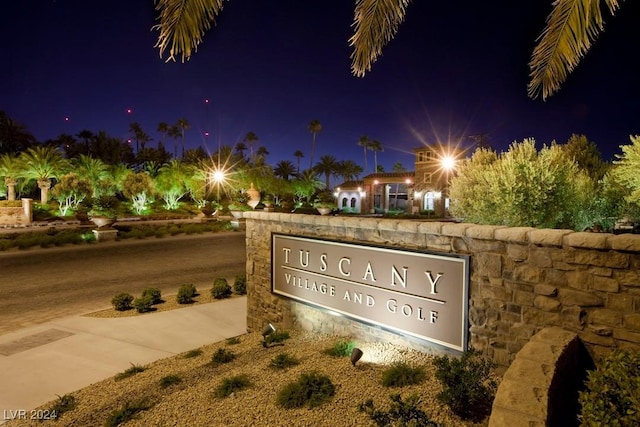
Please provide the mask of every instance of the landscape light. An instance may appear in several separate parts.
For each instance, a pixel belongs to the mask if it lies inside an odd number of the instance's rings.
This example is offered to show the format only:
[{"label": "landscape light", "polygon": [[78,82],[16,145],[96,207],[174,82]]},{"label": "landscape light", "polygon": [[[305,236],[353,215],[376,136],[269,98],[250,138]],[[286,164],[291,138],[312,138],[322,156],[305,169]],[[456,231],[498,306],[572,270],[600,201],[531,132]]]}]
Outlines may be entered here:
[{"label": "landscape light", "polygon": [[262,334],[262,336],[265,338],[269,335],[276,331],[276,328],[270,323],[263,329]]},{"label": "landscape light", "polygon": [[363,355],[363,351],[360,349],[356,347],[355,349],[354,347],[351,353],[351,357],[350,359],[353,366],[355,367],[356,363],[360,360]]}]

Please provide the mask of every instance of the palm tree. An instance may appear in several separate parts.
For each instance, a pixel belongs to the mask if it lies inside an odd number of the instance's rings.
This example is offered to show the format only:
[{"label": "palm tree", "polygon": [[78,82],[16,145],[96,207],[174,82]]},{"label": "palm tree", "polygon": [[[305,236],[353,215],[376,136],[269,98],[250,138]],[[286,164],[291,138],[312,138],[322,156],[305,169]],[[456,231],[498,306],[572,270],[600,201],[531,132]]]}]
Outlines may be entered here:
[{"label": "palm tree", "polygon": [[290,176],[296,175],[295,165],[289,160],[282,160],[277,163],[273,170],[275,175],[284,179],[288,181]]},{"label": "palm tree", "polygon": [[315,152],[316,139],[317,133],[318,133],[322,130],[322,126],[320,122],[318,120],[314,119],[308,125],[308,131],[312,133],[312,144],[310,158],[310,163],[309,167],[311,168],[313,165],[313,159]]},{"label": "palm tree", "polygon": [[164,147],[165,143],[166,137],[170,129],[170,126],[165,122],[161,122],[158,124],[157,131],[161,134],[161,138],[160,142]]},{"label": "palm tree", "polygon": [[0,153],[17,154],[36,144],[36,139],[27,129],[24,125],[8,117],[4,111],[0,111]]},{"label": "palm tree", "polygon": [[304,153],[300,150],[296,150],[293,154],[297,159],[297,166],[296,173],[299,174],[300,172],[300,166],[301,158],[305,157],[304,156]]},{"label": "palm tree", "polygon": [[78,158],[72,160],[75,171],[79,177],[89,182],[92,188],[92,197],[95,198],[99,196],[101,182],[110,178],[109,168],[108,165],[101,160],[84,155],[81,154]]},{"label": "palm tree", "polygon": [[[528,88],[529,97],[535,98],[541,95],[545,99],[555,93],[587,52],[603,27],[603,17],[600,7],[601,1],[583,0],[558,0],[553,3],[553,7],[529,63],[531,79]],[[175,60],[175,56],[180,56],[183,62],[195,52],[204,34],[208,31],[223,7],[223,0],[206,0],[195,2],[186,2],[182,0],[164,0],[157,3],[158,24],[152,28],[159,31],[157,43],[161,57],[168,51],[170,60]],[[355,76],[363,77],[380,55],[385,45],[395,37],[399,26],[404,20],[410,0],[356,0],[353,25],[354,31],[348,42],[353,47],[351,71]],[[608,11],[612,16],[617,11],[622,0],[605,0]]]},{"label": "palm tree", "polygon": [[15,200],[15,187],[22,172],[21,164],[18,157],[12,154],[2,154],[0,157],[0,177],[4,177],[4,182],[7,187],[7,200],[11,201]]},{"label": "palm tree", "polygon": [[237,142],[234,148],[236,152],[238,152],[242,159],[243,158],[244,160],[244,151],[248,150],[247,149],[247,147],[245,143],[243,142]]},{"label": "palm tree", "polygon": [[140,149],[144,150],[147,142],[150,142],[152,139],[142,128],[138,122],[132,122],[129,127],[130,132],[133,134],[133,138],[136,144],[136,155],[140,150]]},{"label": "palm tree", "polygon": [[51,179],[63,175],[68,167],[68,163],[63,157],[60,151],[55,148],[49,147],[35,146],[20,154],[20,159],[26,178],[36,180],[37,184],[41,191],[41,203],[45,205],[48,201],[48,192],[51,186]]},{"label": "palm tree", "polygon": [[358,165],[352,160],[339,161],[336,173],[343,178],[344,182],[353,180],[358,179],[359,176],[363,171],[362,167]]},{"label": "palm tree", "polygon": [[254,143],[258,141],[259,139],[257,135],[254,132],[250,131],[245,136],[242,142],[247,143],[249,147],[249,161],[254,161],[254,154],[253,149]]},{"label": "palm tree", "polygon": [[330,177],[338,172],[339,165],[335,157],[331,155],[325,155],[320,158],[320,160],[313,168],[316,173],[325,175],[325,189],[330,189]]},{"label": "palm tree", "polygon": [[174,138],[174,151],[173,155],[174,159],[177,159],[177,143],[178,137],[179,139],[181,135],[181,131],[180,128],[176,125],[170,127],[167,134],[171,137]]},{"label": "palm tree", "polygon": [[362,135],[357,142],[357,145],[363,147],[364,157],[364,169],[366,172],[367,168],[367,151],[372,141],[365,135]]},{"label": "palm tree", "polygon": [[256,164],[260,165],[264,165],[266,156],[270,154],[266,147],[262,146],[260,146],[256,151]]},{"label": "palm tree", "polygon": [[190,129],[190,125],[186,118],[182,118],[177,120],[176,126],[180,129],[181,139],[181,157],[184,157],[185,145],[184,137],[185,135],[185,130],[186,130]]},{"label": "palm tree", "polygon": [[374,172],[378,172],[377,153],[377,152],[381,152],[384,151],[381,142],[376,140],[372,140],[369,144],[368,148],[374,153]]}]

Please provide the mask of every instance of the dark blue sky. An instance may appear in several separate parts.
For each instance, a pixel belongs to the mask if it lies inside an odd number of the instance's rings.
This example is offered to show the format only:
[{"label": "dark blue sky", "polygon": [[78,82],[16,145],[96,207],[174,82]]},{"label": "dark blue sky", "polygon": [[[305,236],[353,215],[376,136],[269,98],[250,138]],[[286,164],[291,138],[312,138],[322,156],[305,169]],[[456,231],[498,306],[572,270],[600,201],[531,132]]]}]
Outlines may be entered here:
[{"label": "dark blue sky", "polygon": [[[640,51],[640,40],[632,30],[640,16],[638,2],[625,2],[615,19],[608,19],[605,31],[587,57],[558,94],[544,102],[527,98],[528,63],[535,39],[543,27],[552,2],[535,1],[447,2],[414,1],[409,7],[406,21],[365,79],[351,76],[349,39],[353,17],[353,3],[342,0],[269,2],[232,0],[226,3],[217,25],[209,34],[189,63],[165,63],[153,47],[158,33],[150,31],[155,19],[152,1],[26,0],[5,4],[0,21],[2,64],[0,68],[0,108],[27,127],[40,140],[88,129],[126,138],[130,121],[138,121],[149,134],[158,140],[157,123],[186,117],[193,127],[186,135],[188,148],[206,144],[214,152],[219,143],[233,145],[253,130],[270,153],[266,160],[272,164],[284,159],[295,161],[294,150],[304,151],[303,167],[308,165],[312,137],[306,127],[313,118],[321,122],[324,130],[318,135],[315,162],[326,153],[364,165],[363,152],[356,142],[363,134],[380,141],[386,150],[377,157],[388,171],[397,160],[410,169],[414,161],[410,151],[424,142],[458,140],[468,135],[487,133],[493,146],[504,151],[512,141],[534,136],[539,146],[552,141],[565,142],[572,133],[580,133],[597,143],[606,158],[620,152],[619,145],[629,143],[629,134],[640,134],[640,87],[633,59]],[[373,162],[371,152],[368,158],[370,170]],[[204,131],[212,133],[206,141]]]}]

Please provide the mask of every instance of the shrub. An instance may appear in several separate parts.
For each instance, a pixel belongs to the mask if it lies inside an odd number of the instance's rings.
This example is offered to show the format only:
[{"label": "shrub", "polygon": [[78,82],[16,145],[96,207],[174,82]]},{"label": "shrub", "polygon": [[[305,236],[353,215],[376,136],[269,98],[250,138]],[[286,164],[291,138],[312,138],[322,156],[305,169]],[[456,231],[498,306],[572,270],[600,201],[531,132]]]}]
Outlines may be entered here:
[{"label": "shrub", "polygon": [[147,369],[143,367],[138,365],[131,364],[131,367],[126,369],[126,370],[121,373],[118,374],[114,377],[116,381],[119,381],[130,377],[146,370]]},{"label": "shrub", "polygon": [[276,403],[283,408],[300,408],[305,406],[314,407],[321,405],[331,399],[335,393],[335,387],[328,376],[319,373],[315,372],[302,373],[297,381],[285,385],[277,394]]},{"label": "shrub", "polygon": [[178,384],[182,381],[180,377],[176,375],[169,375],[160,379],[159,384],[162,388],[166,388],[172,385]]},{"label": "shrub", "polygon": [[229,337],[231,338],[227,338],[225,342],[229,345],[235,345],[240,343],[241,342],[239,338],[237,337]]},{"label": "shrub", "polygon": [[184,354],[184,358],[193,358],[202,355],[202,350],[200,349],[194,349],[189,351]]},{"label": "shrub", "polygon": [[334,357],[341,357],[350,356],[352,351],[355,346],[355,343],[345,340],[339,340],[331,347],[324,350],[323,353]]},{"label": "shrub", "polygon": [[616,350],[603,360],[602,364],[598,369],[588,372],[588,378],[586,382],[587,390],[579,392],[579,402],[582,407],[580,417],[583,426],[625,426],[640,425],[640,411],[638,407],[638,398],[640,394],[640,352],[632,350]]},{"label": "shrub", "polygon": [[212,364],[215,366],[222,364],[228,363],[235,359],[236,355],[231,351],[223,348],[219,348],[212,357]]},{"label": "shrub", "polygon": [[105,427],[117,427],[132,419],[134,419],[139,412],[150,409],[152,406],[147,397],[130,402],[126,402],[122,407],[111,412],[105,423]]},{"label": "shrub", "polygon": [[438,400],[450,407],[453,413],[467,420],[480,421],[490,414],[493,401],[497,387],[497,383],[491,376],[491,369],[493,365],[490,360],[480,357],[476,351],[471,350],[464,353],[460,359],[443,356],[433,358],[436,369],[435,377],[442,383],[442,390],[437,396]]},{"label": "shrub", "polygon": [[382,381],[383,386],[388,387],[403,387],[409,385],[419,384],[424,379],[425,375],[424,367],[413,367],[405,363],[401,362],[393,365],[383,372]]},{"label": "shrub", "polygon": [[419,408],[420,399],[418,395],[414,393],[408,397],[403,401],[399,393],[390,395],[391,405],[389,411],[384,411],[376,409],[371,398],[364,403],[360,404],[358,408],[360,412],[365,412],[378,427],[397,426],[413,426],[436,427],[439,425],[430,420],[426,413]]},{"label": "shrub", "polygon": [[197,290],[193,284],[184,284],[179,287],[178,292],[176,297],[178,304],[188,304],[193,302],[193,298],[197,295]]},{"label": "shrub", "polygon": [[132,308],[132,302],[134,298],[131,294],[127,293],[121,293],[112,298],[111,302],[115,310],[120,311],[124,311],[128,310]]},{"label": "shrub", "polygon": [[270,366],[275,369],[285,369],[299,364],[299,360],[292,356],[287,353],[281,353],[271,359]]},{"label": "shrub", "polygon": [[272,344],[275,343],[281,343],[286,340],[290,338],[290,334],[286,331],[282,331],[282,332],[277,331],[270,334],[265,337],[263,342],[263,346],[267,347]]},{"label": "shrub", "polygon": [[153,301],[153,297],[150,295],[144,295],[135,299],[133,302],[133,307],[138,311],[136,312],[143,313],[148,312],[152,310]]},{"label": "shrub", "polygon": [[161,292],[160,290],[156,288],[150,287],[151,288],[146,288],[142,291],[142,295],[143,297],[148,296],[150,296],[152,300],[152,304],[158,304],[163,302],[162,298],[161,297]]},{"label": "shrub", "polygon": [[213,286],[211,290],[211,294],[214,299],[222,299],[227,298],[231,296],[232,290],[227,281],[227,279],[223,278],[216,278],[214,281]]},{"label": "shrub", "polygon": [[248,376],[244,374],[243,374],[223,379],[222,383],[218,386],[215,392],[215,396],[219,398],[227,397],[233,393],[244,389],[251,386],[251,382]]},{"label": "shrub", "polygon": [[50,412],[55,415],[56,418],[60,418],[60,416],[66,412],[73,410],[76,406],[76,401],[74,396],[66,394],[62,396],[57,395],[59,396],[54,402],[50,409]]},{"label": "shrub", "polygon": [[234,292],[239,295],[246,295],[247,291],[246,290],[246,275],[242,274],[244,275],[237,275],[235,278],[233,288]]}]

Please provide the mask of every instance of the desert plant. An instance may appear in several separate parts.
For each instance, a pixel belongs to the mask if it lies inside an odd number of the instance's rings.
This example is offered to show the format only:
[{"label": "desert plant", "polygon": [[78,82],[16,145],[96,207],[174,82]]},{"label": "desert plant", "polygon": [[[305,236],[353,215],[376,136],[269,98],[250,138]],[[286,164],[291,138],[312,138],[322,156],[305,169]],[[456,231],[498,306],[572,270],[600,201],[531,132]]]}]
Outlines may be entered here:
[{"label": "desert plant", "polygon": [[285,331],[279,332],[281,331],[276,331],[264,337],[263,346],[267,347],[275,343],[282,343],[286,340],[290,338],[290,336],[289,332]]},{"label": "desert plant", "polygon": [[314,371],[301,374],[297,381],[286,384],[277,394],[276,403],[283,408],[300,408],[305,406],[314,407],[321,405],[331,399],[335,393],[335,387],[329,377]]},{"label": "desert plant", "polygon": [[172,385],[178,384],[182,381],[180,377],[176,375],[169,375],[160,379],[159,384],[162,388],[166,388]]},{"label": "desert plant", "polygon": [[197,295],[197,291],[196,287],[192,284],[184,284],[179,287],[176,298],[179,304],[188,304],[193,302],[193,298]]},{"label": "desert plant", "polygon": [[285,369],[299,364],[299,360],[292,356],[287,353],[280,353],[270,360],[270,367],[277,369]]},{"label": "desert plant", "polygon": [[223,379],[222,383],[217,387],[214,393],[216,397],[221,398],[227,397],[236,392],[244,389],[252,385],[249,377],[245,374],[241,374]]},{"label": "desert plant", "polygon": [[587,390],[579,392],[579,400],[581,407],[581,413],[579,417],[582,426],[627,426],[640,425],[639,399],[640,395],[640,353],[636,350],[624,349],[614,351],[604,359],[601,365],[595,370],[589,371],[586,383]]},{"label": "desert plant", "polygon": [[434,357],[434,364],[436,368],[435,376],[442,383],[442,391],[438,393],[437,399],[448,406],[457,415],[464,419],[475,421],[482,421],[490,412],[497,387],[497,383],[491,375],[492,362],[488,359],[481,357],[477,351],[469,350],[459,358],[444,356]]},{"label": "desert plant", "polygon": [[236,355],[231,351],[224,348],[218,348],[218,350],[213,354],[212,358],[211,363],[215,366],[222,364],[228,363],[235,359]]},{"label": "desert plant", "polygon": [[118,427],[126,422],[135,418],[138,413],[150,409],[152,405],[148,398],[142,398],[131,402],[127,402],[121,407],[111,412],[105,423],[105,427]]},{"label": "desert plant", "polygon": [[112,298],[111,302],[115,310],[120,311],[125,311],[131,309],[134,298],[131,294],[127,293],[121,293]]},{"label": "desert plant", "polygon": [[242,274],[243,275],[237,275],[235,278],[233,288],[234,292],[239,295],[246,295],[247,291],[246,290],[246,275]]},{"label": "desert plant", "polygon": [[423,367],[413,367],[408,364],[403,362],[399,362],[394,364],[383,372],[382,381],[383,386],[388,387],[403,387],[409,385],[419,384],[425,378],[425,372]]},{"label": "desert plant", "polygon": [[150,288],[146,288],[142,291],[142,295],[143,297],[148,296],[150,296],[152,300],[152,304],[158,304],[163,302],[162,298],[161,297],[161,290],[157,288],[149,287]]},{"label": "desert plant", "polygon": [[345,357],[350,355],[352,351],[356,344],[347,340],[340,340],[335,342],[333,346],[324,350],[323,353],[334,357]]},{"label": "desert plant", "polygon": [[55,415],[56,418],[60,418],[64,413],[75,409],[76,405],[76,401],[74,396],[67,394],[61,396],[58,395],[58,397],[54,402],[50,409],[50,412]]},{"label": "desert plant", "polygon": [[115,375],[114,380],[119,381],[128,378],[146,370],[147,369],[139,365],[131,364],[131,367],[120,373]]},{"label": "desert plant", "polygon": [[214,281],[213,286],[211,290],[211,294],[214,299],[222,299],[227,298],[232,295],[232,290],[231,285],[230,287],[226,278],[216,278]]},{"label": "desert plant", "polygon": [[403,400],[400,394],[394,394],[390,395],[391,405],[388,411],[376,409],[372,399],[370,399],[358,406],[359,411],[367,414],[379,427],[396,426],[413,426],[436,427],[439,425],[435,422],[430,420],[427,414],[419,408],[420,398],[418,394],[414,393]]},{"label": "desert plant", "polygon": [[135,299],[133,302],[133,307],[136,309],[138,313],[143,313],[148,312],[152,310],[153,301],[153,297],[150,295],[144,295]]},{"label": "desert plant", "polygon": [[184,354],[184,358],[192,358],[200,356],[203,353],[201,349],[195,349],[188,351]]},{"label": "desert plant", "polygon": [[235,345],[240,343],[242,341],[237,337],[230,337],[225,340],[225,343],[228,345]]}]

